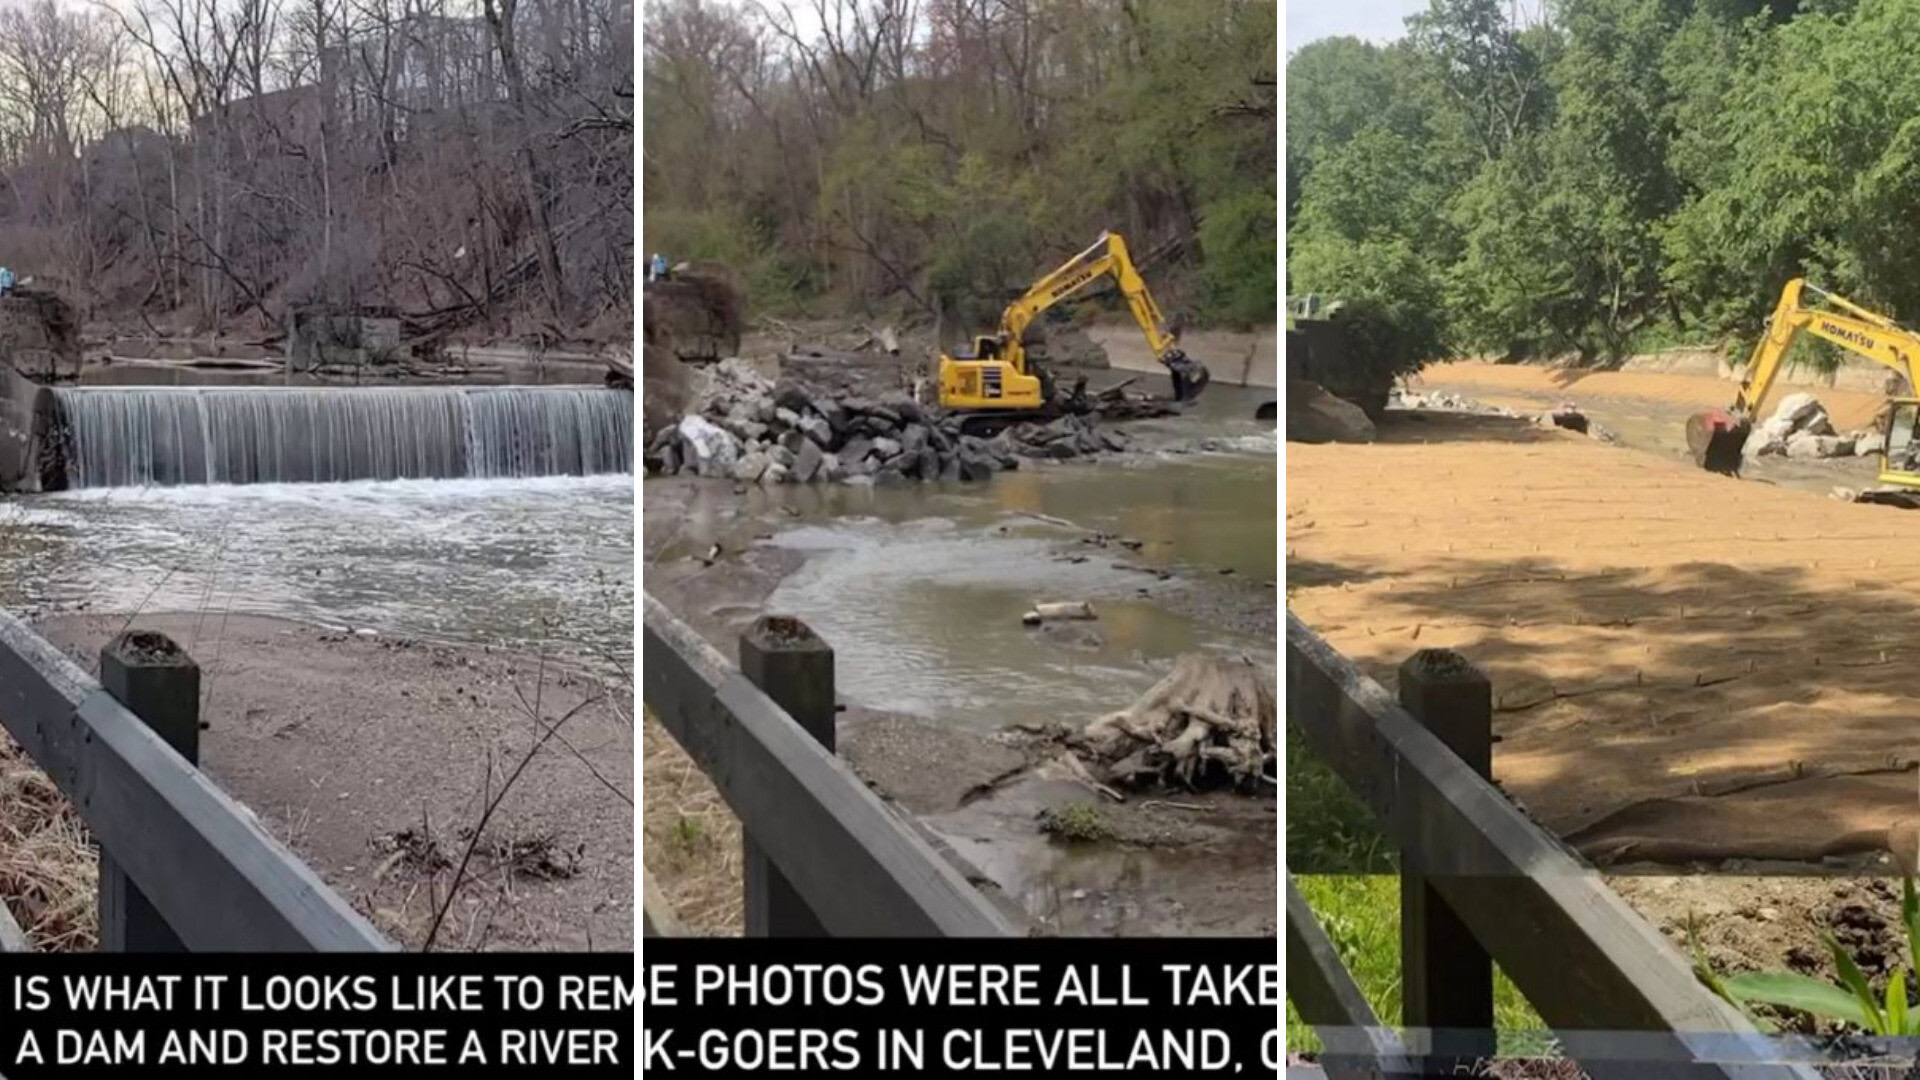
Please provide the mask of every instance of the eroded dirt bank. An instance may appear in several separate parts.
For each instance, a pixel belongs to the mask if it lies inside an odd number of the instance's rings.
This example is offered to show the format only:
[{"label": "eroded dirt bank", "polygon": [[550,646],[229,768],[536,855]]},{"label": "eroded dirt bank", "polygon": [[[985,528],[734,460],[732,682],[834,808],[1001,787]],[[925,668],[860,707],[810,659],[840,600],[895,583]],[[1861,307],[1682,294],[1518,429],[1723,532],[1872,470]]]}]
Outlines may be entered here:
[{"label": "eroded dirt bank", "polygon": [[[186,648],[202,668],[202,765],[213,778],[384,931],[414,949],[424,944],[441,906],[446,912],[435,949],[619,950],[633,948],[633,728],[622,693],[553,659],[509,655],[498,650],[338,632],[259,616],[188,613],[140,615],[130,625],[167,633]],[[45,619],[35,628],[93,672],[101,646],[129,624],[125,615],[64,615]],[[527,766],[474,841],[474,831],[508,775],[531,753]],[[470,841],[475,846],[467,881],[444,903]]]}]

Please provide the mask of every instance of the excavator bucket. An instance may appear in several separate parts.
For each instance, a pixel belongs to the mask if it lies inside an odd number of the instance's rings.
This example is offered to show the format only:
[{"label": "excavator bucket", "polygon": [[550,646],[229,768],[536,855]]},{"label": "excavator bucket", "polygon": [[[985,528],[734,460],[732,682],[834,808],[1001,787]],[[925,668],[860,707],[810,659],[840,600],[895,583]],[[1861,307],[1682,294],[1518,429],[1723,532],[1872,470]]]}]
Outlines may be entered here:
[{"label": "excavator bucket", "polygon": [[1197,398],[1204,390],[1210,381],[1210,372],[1205,366],[1187,357],[1182,351],[1170,350],[1161,361],[1169,368],[1172,378],[1174,401],[1184,404]]},{"label": "excavator bucket", "polygon": [[1712,409],[1689,417],[1686,427],[1687,444],[1696,464],[1709,471],[1729,475],[1738,475],[1743,458],[1745,444],[1751,432],[1751,421],[1722,409]]}]

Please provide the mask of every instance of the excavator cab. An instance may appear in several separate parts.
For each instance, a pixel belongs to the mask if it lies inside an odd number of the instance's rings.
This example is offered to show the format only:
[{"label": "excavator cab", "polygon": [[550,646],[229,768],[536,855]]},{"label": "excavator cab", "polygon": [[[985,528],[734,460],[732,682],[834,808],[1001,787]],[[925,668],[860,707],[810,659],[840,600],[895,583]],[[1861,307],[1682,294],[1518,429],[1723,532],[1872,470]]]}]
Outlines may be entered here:
[{"label": "excavator cab", "polygon": [[[1037,410],[1045,406],[1047,396],[1042,378],[1021,372],[1005,359],[949,356],[939,364],[939,397],[942,407],[965,410]],[[982,351],[978,347],[990,339],[981,339],[976,344],[976,355]]]},{"label": "excavator cab", "polygon": [[1916,437],[1916,429],[1920,424],[1920,399],[1900,398],[1891,400],[1886,426],[1881,434],[1879,483],[1912,488],[1920,486],[1920,438]]}]

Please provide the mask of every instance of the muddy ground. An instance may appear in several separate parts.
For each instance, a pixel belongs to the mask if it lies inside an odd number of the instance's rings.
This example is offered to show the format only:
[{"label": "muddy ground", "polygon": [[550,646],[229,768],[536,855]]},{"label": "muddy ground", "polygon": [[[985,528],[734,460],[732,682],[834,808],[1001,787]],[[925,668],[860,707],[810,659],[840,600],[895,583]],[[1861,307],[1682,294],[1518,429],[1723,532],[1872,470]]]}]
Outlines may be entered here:
[{"label": "muddy ground", "polygon": [[[447,910],[433,947],[458,950],[619,950],[632,948],[634,864],[632,691],[568,669],[558,658],[511,656],[496,650],[337,632],[272,618],[212,614],[150,614],[134,618],[131,626],[169,633],[202,667],[201,765],[223,789],[255,812],[266,827],[385,932],[412,949],[426,942],[437,911]],[[95,673],[99,648],[129,624],[125,616],[86,615],[49,617],[35,628]],[[446,898],[470,846],[473,852],[466,879],[449,905]],[[525,760],[526,770],[503,796],[503,779]],[[499,804],[477,839],[474,832],[490,802]]]},{"label": "muddy ground", "polygon": [[[930,827],[978,872],[979,883],[1025,909],[1044,933],[1122,935],[1273,934],[1277,895],[1275,798],[1159,793],[1099,806],[1097,838],[1076,844],[1043,836],[1035,819],[1043,808],[1103,802],[1081,786],[1027,779],[962,808],[962,795],[1023,762],[1023,753],[1002,735],[918,715],[873,709],[857,699],[845,701],[838,733],[842,757],[885,799]],[[766,542],[777,533],[846,513],[835,492],[806,489],[769,493],[723,482],[656,478],[642,484],[646,589],[731,657],[740,633],[765,611],[768,598],[806,563],[807,552]],[[738,932],[724,864],[733,845],[729,822],[669,739],[649,725],[646,741],[648,868],[686,923],[708,933]],[[1136,596],[1204,624],[1271,641],[1278,623],[1275,584],[1260,575],[1170,565],[1166,553],[1120,547],[1067,523],[1036,520],[1037,529],[1054,531],[1051,557],[1065,563],[1096,558],[1138,566]],[[1132,429],[1145,447],[1197,450],[1202,443],[1192,419]],[[1083,721],[1127,703],[1089,701]],[[1062,465],[1064,469],[1126,469],[1124,461]],[[994,477],[991,485],[1022,482],[1015,473]]]},{"label": "muddy ground", "polygon": [[[1496,695],[1494,776],[1524,809],[1604,867],[1633,905],[1679,940],[1689,913],[1699,917],[1706,951],[1726,968],[1825,968],[1816,933],[1898,935],[1894,848],[1920,815],[1920,740],[1913,735],[1910,661],[1920,657],[1920,559],[1909,541],[1920,521],[1911,512],[1830,499],[1829,488],[1870,484],[1873,459],[1810,462],[1763,459],[1743,481],[1698,472],[1685,457],[1681,426],[1687,412],[1731,399],[1731,385],[1719,379],[1639,372],[1571,377],[1537,368],[1451,365],[1426,372],[1424,386],[1524,409],[1569,399],[1622,438],[1614,445],[1501,417],[1390,414],[1376,446],[1288,446],[1287,553],[1289,606],[1389,687],[1399,661],[1420,647],[1455,647],[1488,672]],[[1881,400],[1874,395],[1816,389],[1842,429],[1863,425]]]}]

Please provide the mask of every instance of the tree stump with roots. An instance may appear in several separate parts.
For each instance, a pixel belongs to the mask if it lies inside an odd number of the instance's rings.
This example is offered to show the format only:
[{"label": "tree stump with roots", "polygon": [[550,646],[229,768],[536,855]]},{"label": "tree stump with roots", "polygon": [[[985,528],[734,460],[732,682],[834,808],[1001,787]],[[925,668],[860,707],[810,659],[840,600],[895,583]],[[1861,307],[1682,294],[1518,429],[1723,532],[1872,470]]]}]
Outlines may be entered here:
[{"label": "tree stump with roots", "polygon": [[1158,783],[1175,784],[1191,789],[1228,786],[1247,792],[1259,788],[1275,759],[1274,737],[1277,712],[1274,691],[1262,671],[1247,659],[1188,653],[1179,658],[1173,670],[1130,707],[1100,717],[1066,741],[1068,748],[1099,782],[1133,790]]}]

